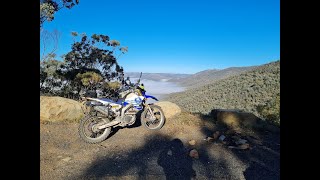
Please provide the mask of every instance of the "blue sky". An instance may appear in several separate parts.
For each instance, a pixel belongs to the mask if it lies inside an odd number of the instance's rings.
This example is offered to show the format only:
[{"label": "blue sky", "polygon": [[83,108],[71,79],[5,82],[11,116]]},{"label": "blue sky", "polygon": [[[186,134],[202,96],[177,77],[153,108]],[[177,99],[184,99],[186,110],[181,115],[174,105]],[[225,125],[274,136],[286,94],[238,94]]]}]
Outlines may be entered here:
[{"label": "blue sky", "polygon": [[55,14],[55,19],[51,22],[46,22],[44,28],[50,31],[56,28],[61,34],[58,51],[56,52],[59,56],[70,51],[72,42],[71,31],[85,33],[90,36],[95,33],[107,35],[112,39],[120,40],[121,46],[128,46],[128,53],[120,57],[118,61],[126,72],[152,72],[175,73],[194,73],[204,70],[209,69],[257,65],[263,64],[280,59],[280,0],[178,0],[124,0],[120,1],[110,0],[80,0],[79,4],[71,9],[63,9]]}]

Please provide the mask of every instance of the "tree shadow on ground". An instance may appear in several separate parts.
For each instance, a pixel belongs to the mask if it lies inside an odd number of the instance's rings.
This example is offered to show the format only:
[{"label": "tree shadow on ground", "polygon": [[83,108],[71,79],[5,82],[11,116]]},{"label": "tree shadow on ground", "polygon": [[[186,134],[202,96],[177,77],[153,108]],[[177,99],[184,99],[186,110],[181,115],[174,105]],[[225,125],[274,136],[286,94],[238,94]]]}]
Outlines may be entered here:
[{"label": "tree shadow on ground", "polygon": [[192,158],[188,155],[188,151],[184,146],[181,140],[179,139],[174,139],[168,143],[166,147],[161,151],[159,157],[157,161],[158,165],[162,167],[167,179],[183,179],[187,180],[192,178],[191,177],[196,177],[196,172],[193,170],[192,165]]},{"label": "tree shadow on ground", "polygon": [[[160,134],[156,134],[146,138],[146,141],[144,146],[140,148],[129,150],[118,149],[120,151],[107,154],[103,157],[97,157],[97,160],[77,179],[113,179],[125,178],[148,179],[179,179],[186,180],[200,177],[206,179],[212,179],[212,173],[215,171],[208,166],[209,161],[213,164],[218,160],[209,158],[208,154],[205,147],[199,148],[199,154],[201,153],[200,159],[192,159],[189,156],[190,149],[186,147],[180,139],[170,137],[170,136]],[[225,166],[225,162],[220,162],[220,166]]]},{"label": "tree shadow on ground", "polygon": [[[280,179],[280,130],[277,132],[272,132],[264,129],[250,128],[250,129],[243,127],[239,129],[242,137],[247,138],[250,145],[251,149],[242,150],[238,149],[229,149],[227,145],[224,146],[227,151],[230,151],[243,162],[247,165],[247,169],[242,173],[246,179],[268,179],[273,180]],[[210,123],[214,124],[214,128],[202,127],[202,133],[208,136],[212,136],[215,131],[220,131],[223,135],[227,131],[233,128],[232,127],[220,122],[222,121],[217,122],[218,118],[216,109],[213,109],[209,115],[200,115],[203,120]]]}]

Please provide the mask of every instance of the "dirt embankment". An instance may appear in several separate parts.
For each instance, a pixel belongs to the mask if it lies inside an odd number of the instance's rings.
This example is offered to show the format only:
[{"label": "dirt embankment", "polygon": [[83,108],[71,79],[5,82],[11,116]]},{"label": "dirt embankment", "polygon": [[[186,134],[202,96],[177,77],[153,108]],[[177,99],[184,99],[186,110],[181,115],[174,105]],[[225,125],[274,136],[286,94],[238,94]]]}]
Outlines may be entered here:
[{"label": "dirt embankment", "polygon": [[81,103],[78,102],[74,100],[60,97],[54,97],[40,96],[40,121],[45,121],[56,122],[61,121],[59,122],[66,121],[70,122],[75,121],[79,121],[83,115],[83,111]]}]

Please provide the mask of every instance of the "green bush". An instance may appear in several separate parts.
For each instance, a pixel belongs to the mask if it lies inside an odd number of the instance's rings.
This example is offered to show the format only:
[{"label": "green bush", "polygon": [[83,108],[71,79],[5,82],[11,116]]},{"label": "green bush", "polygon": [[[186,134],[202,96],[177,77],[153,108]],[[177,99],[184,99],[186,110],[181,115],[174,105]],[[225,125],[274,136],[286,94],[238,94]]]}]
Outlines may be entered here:
[{"label": "green bush", "polygon": [[277,96],[270,101],[265,104],[266,105],[261,105],[257,106],[257,110],[260,116],[266,120],[278,126],[280,126],[280,94],[277,95]]}]

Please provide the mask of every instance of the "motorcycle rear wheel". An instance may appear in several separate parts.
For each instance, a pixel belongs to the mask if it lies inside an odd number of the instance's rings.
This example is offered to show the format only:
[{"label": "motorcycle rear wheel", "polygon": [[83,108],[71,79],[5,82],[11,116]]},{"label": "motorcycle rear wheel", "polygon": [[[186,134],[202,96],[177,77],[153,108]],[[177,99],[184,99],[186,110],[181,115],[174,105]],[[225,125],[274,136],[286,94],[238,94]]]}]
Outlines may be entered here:
[{"label": "motorcycle rear wheel", "polygon": [[78,131],[81,138],[82,139],[86,142],[92,144],[99,143],[103,141],[108,137],[111,132],[111,127],[106,128],[99,131],[98,132],[94,132],[92,128],[93,126],[94,125],[103,121],[107,123],[111,121],[108,119],[102,119],[97,117],[97,116],[88,115],[83,118],[82,118],[80,122]]}]

